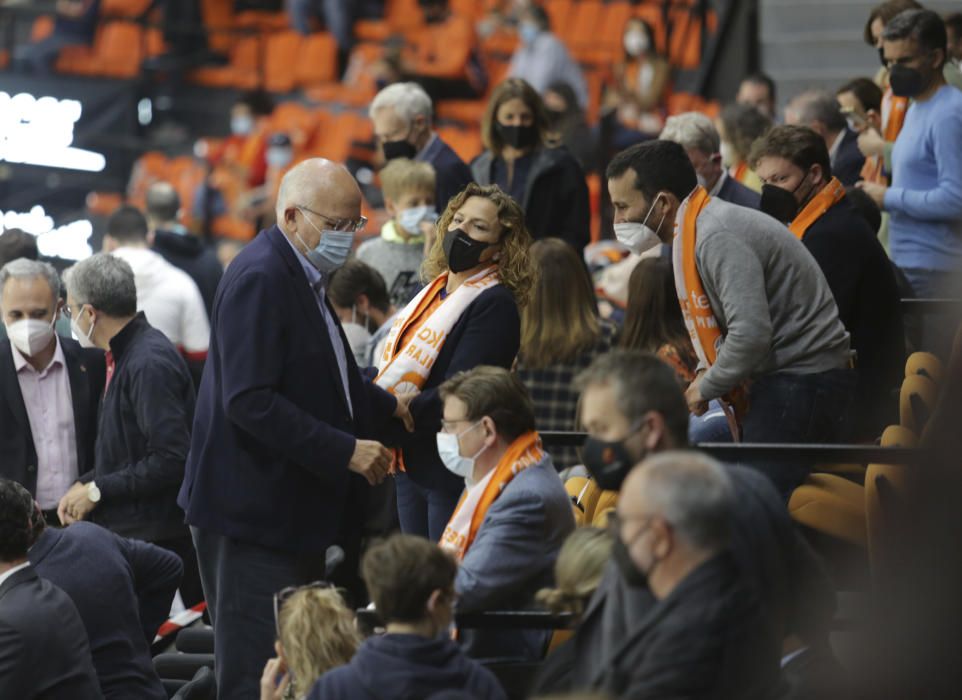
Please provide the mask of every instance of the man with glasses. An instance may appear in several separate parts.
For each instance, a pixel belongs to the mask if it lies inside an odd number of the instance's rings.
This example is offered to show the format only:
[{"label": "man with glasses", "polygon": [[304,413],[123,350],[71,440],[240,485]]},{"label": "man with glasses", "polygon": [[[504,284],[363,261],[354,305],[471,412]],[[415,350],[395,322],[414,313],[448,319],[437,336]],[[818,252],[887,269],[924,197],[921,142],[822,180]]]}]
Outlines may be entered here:
[{"label": "man with glasses", "polygon": [[381,483],[392,464],[392,453],[375,439],[396,416],[412,427],[406,404],[362,379],[324,289],[329,275],[344,263],[365,220],[360,214],[361,194],[355,180],[343,166],[321,159],[309,159],[292,168],[281,181],[276,211],[277,225],[263,232],[234,259],[221,282],[213,309],[210,350],[200,390],[185,480],[179,498],[196,543],[204,588],[215,631],[218,697],[243,700],[258,697],[260,671],[272,653],[273,625],[272,596],[278,590],[325,577],[325,552],[336,543],[348,554],[341,571],[350,583],[356,575],[360,527],[369,484]]}]

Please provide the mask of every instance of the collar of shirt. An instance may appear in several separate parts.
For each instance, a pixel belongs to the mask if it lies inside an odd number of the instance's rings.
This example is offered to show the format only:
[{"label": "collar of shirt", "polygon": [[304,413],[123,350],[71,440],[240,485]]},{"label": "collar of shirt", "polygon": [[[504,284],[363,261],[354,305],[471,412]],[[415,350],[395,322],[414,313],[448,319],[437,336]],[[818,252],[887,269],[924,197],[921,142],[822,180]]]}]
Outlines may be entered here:
[{"label": "collar of shirt", "polygon": [[716,197],[720,191],[728,175],[725,169],[722,169],[721,175],[719,177],[709,193],[709,196]]},{"label": "collar of shirt", "polygon": [[15,573],[30,566],[30,562],[28,561],[12,568],[0,575],[0,586],[10,577]]},{"label": "collar of shirt", "polygon": [[307,278],[309,284],[322,298],[324,293],[324,284],[325,280],[323,274],[309,262],[303,254],[284,232],[280,231],[283,238],[291,247]]},{"label": "collar of shirt", "polygon": [[55,352],[49,364],[41,371],[36,370],[29,362],[11,342],[11,348],[15,369],[18,374],[22,371],[28,371],[36,373],[40,375],[44,375],[57,365],[65,366],[65,359],[59,337],[56,337],[56,347]]},{"label": "collar of shirt", "polygon": [[436,132],[433,131],[428,141],[425,145],[415,156],[414,160],[422,162],[428,160],[432,148],[438,140],[438,136]]}]

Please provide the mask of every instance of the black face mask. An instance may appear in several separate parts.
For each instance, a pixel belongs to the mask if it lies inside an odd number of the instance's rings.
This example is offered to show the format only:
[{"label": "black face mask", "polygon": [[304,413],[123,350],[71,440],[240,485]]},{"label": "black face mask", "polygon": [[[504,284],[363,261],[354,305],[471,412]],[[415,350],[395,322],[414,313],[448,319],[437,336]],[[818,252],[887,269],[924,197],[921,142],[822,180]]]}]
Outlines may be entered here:
[{"label": "black face mask", "polygon": [[636,462],[628,452],[624,445],[624,441],[605,441],[589,436],[582,447],[582,460],[594,479],[603,490],[615,491],[619,490],[626,476]]},{"label": "black face mask", "polygon": [[498,122],[497,127],[500,135],[504,143],[517,149],[524,149],[534,145],[538,141],[539,135],[536,125],[518,126],[510,126],[504,125]]},{"label": "black face mask", "polygon": [[398,158],[414,159],[417,153],[415,146],[406,140],[398,140],[396,141],[390,141],[382,143],[382,147],[385,159],[389,161]]},{"label": "black face mask", "polygon": [[800,206],[796,200],[795,194],[808,178],[808,172],[794,189],[790,191],[775,185],[764,184],[762,189],[760,206],[760,210],[783,223],[789,223],[797,216]]},{"label": "black face mask", "polygon": [[634,587],[647,587],[648,583],[648,577],[646,573],[640,570],[631,558],[627,547],[622,540],[620,536],[616,534],[612,548],[612,556],[619,571],[622,577],[629,586]]},{"label": "black face mask", "polygon": [[466,271],[478,265],[482,254],[492,244],[472,239],[463,229],[456,229],[446,232],[443,241],[443,247],[448,263],[449,270],[454,273]]},{"label": "black face mask", "polygon": [[898,64],[893,64],[889,73],[889,78],[890,84],[893,94],[899,97],[913,98],[923,92],[926,86],[926,81],[921,71],[915,68]]}]

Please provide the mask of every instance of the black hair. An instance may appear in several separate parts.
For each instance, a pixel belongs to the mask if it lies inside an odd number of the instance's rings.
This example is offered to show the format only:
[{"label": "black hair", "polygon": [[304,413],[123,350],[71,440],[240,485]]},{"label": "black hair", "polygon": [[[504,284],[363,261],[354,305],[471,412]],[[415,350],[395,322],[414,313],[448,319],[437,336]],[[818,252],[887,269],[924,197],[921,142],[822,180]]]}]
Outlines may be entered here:
[{"label": "black hair", "polygon": [[33,538],[34,522],[34,501],[29,491],[17,482],[7,479],[0,478],[0,561],[7,563],[16,562],[25,558]]},{"label": "black hair", "polygon": [[268,116],[273,112],[274,106],[274,100],[268,92],[262,89],[256,89],[245,92],[238,100],[237,104],[242,104],[247,106],[255,116]]},{"label": "black hair", "polygon": [[0,233],[0,267],[13,260],[24,258],[37,261],[39,254],[36,237],[17,228],[12,228]]},{"label": "black hair", "polygon": [[920,10],[907,10],[897,15],[885,26],[882,37],[884,41],[896,41],[906,39],[914,39],[922,51],[931,52],[941,49],[943,56],[943,65],[947,57],[947,35],[945,23],[937,13],[930,10],[918,9]]},{"label": "black hair", "polygon": [[679,200],[684,200],[697,185],[697,179],[692,165],[683,147],[676,143],[664,140],[653,140],[632,146],[616,155],[610,162],[606,171],[606,179],[619,178],[630,168],[635,174],[635,188],[642,192],[650,202],[658,192],[665,190],[672,193]]},{"label": "black hair", "polygon": [[131,205],[122,205],[112,213],[107,222],[106,233],[121,243],[140,242],[145,241],[148,231],[148,224],[144,215],[138,208]]},{"label": "black hair", "polygon": [[764,85],[767,89],[773,104],[776,99],[776,86],[774,80],[768,75],[762,72],[756,72],[750,74],[743,79],[741,83],[748,83],[760,85]]},{"label": "black hair", "polygon": [[335,305],[345,308],[353,306],[361,294],[366,295],[371,306],[384,313],[390,309],[390,300],[385,281],[379,272],[372,267],[357,259],[351,259],[333,273],[330,280],[327,292],[331,300]]},{"label": "black hair", "polygon": [[846,197],[851,205],[857,212],[868,224],[873,232],[877,233],[880,230],[882,221],[882,212],[874,201],[864,190],[854,187],[846,188]]},{"label": "black hair", "polygon": [[845,84],[836,91],[836,96],[846,92],[851,92],[859,101],[865,111],[873,111],[880,112],[883,93],[881,89],[872,79],[861,77],[852,80]]}]

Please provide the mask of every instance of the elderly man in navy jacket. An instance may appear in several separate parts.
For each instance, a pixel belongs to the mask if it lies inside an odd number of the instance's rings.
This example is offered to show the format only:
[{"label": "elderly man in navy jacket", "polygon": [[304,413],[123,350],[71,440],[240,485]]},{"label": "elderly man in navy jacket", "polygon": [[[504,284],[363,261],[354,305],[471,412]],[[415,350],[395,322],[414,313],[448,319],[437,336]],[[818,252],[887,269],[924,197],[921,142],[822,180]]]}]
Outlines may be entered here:
[{"label": "elderly man in navy jacket", "polygon": [[348,258],[355,232],[363,226],[360,189],[344,166],[313,158],[296,166],[282,179],[277,202],[277,226],[261,233],[231,264],[219,288],[213,309],[211,346],[199,393],[185,481],[179,497],[196,544],[204,587],[215,630],[218,697],[242,700],[258,697],[260,672],[272,652],[274,637],[272,597],[278,590],[324,577],[325,550],[338,543],[350,553],[354,550],[368,484],[379,484],[391,466],[391,451],[370,438],[388,429],[393,414],[411,425],[407,405],[362,378],[323,288],[328,275]]}]

